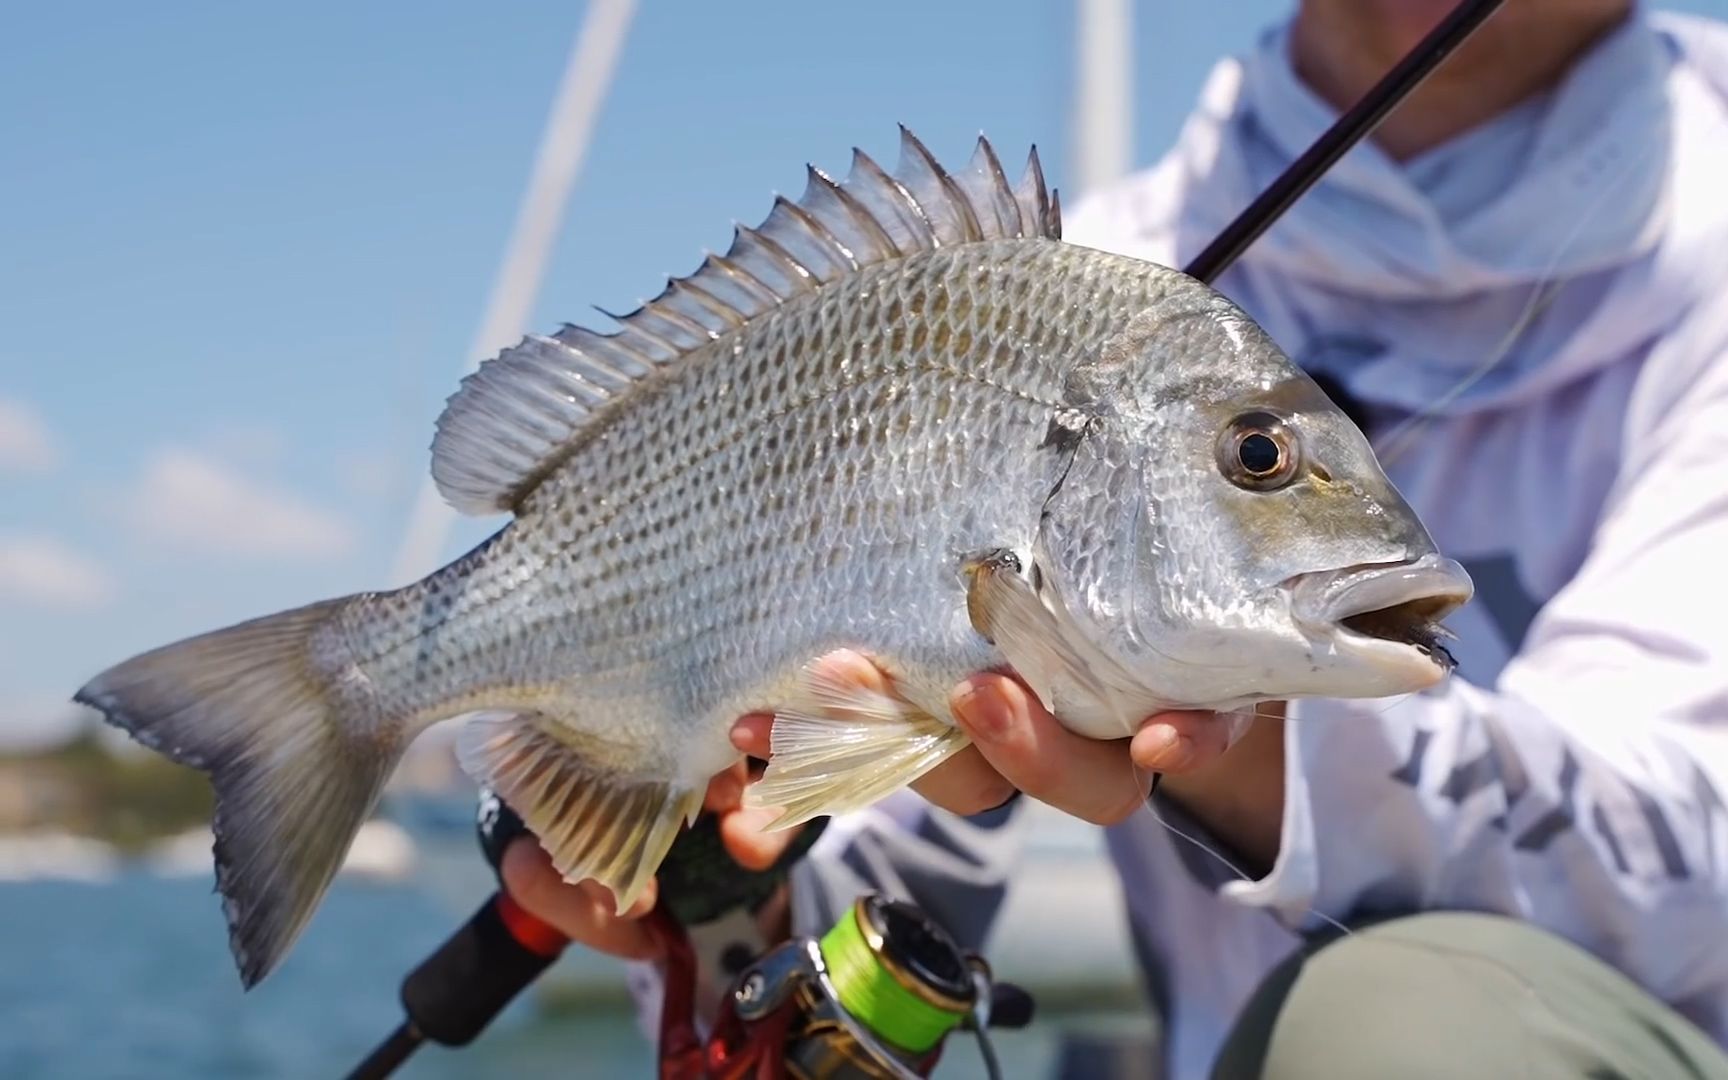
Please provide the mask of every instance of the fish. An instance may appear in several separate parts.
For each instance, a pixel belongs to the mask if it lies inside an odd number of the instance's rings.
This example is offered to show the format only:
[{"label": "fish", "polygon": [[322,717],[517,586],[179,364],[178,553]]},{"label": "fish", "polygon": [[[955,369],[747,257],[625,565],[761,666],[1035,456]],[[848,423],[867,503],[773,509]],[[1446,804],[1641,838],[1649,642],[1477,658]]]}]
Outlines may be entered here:
[{"label": "fish", "polygon": [[[1381,469],[1365,436],[1240,307],[1173,268],[1062,242],[1060,197],[1046,185],[1035,146],[1015,184],[982,136],[966,166],[950,172],[904,126],[892,173],[857,149],[844,181],[809,166],[801,198],[777,197],[766,219],[604,331],[573,325],[521,338],[463,379],[435,426],[430,471],[443,497],[460,512],[511,518],[476,548],[415,583],[275,613],[146,652],[97,674],[75,696],[147,746],[209,774],[215,793],[214,863],[235,962],[247,988],[269,975],[303,931],[404,749],[432,723],[465,716],[455,746],[463,767],[522,816],[565,879],[602,882],[623,911],[640,896],[678,833],[697,818],[709,779],[741,759],[728,734],[739,715],[772,712],[771,759],[747,802],[779,809],[778,828],[857,809],[907,785],[967,745],[947,706],[950,687],[978,670],[1012,668],[1068,729],[1095,739],[1123,738],[1160,708],[1232,709],[1271,699],[1405,695],[1437,685],[1449,672],[1440,619],[1470,598],[1468,575],[1444,555]],[[841,647],[864,653],[891,677],[891,690],[843,685],[814,660]]]}]

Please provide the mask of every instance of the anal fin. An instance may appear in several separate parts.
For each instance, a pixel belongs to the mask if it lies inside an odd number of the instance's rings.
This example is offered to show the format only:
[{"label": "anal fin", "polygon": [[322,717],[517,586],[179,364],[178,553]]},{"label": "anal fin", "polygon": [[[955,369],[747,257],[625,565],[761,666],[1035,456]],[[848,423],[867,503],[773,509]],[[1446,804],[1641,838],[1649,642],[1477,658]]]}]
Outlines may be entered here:
[{"label": "anal fin", "polygon": [[818,817],[857,810],[909,784],[965,746],[968,739],[958,727],[895,695],[882,677],[851,682],[829,664],[819,660],[804,669],[795,701],[775,715],[771,739],[772,756],[762,779],[746,789],[746,806],[780,808],[783,814],[767,828],[773,830],[787,829]]},{"label": "anal fin", "polygon": [[476,717],[467,722],[458,737],[456,751],[464,770],[499,794],[537,837],[566,881],[596,880],[612,891],[620,914],[636,901],[663,861],[682,824],[694,821],[702,806],[703,791],[682,789],[664,781],[619,776],[590,766],[573,746],[548,730],[548,722],[536,714],[504,714]]}]

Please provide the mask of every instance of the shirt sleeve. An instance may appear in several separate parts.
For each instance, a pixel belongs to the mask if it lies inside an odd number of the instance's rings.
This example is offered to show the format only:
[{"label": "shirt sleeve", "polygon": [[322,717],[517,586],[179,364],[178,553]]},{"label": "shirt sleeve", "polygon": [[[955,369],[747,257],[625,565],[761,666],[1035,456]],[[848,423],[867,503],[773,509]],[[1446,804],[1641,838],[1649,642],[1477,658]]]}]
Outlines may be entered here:
[{"label": "shirt sleeve", "polygon": [[1498,911],[1523,917],[1578,942],[1714,1031],[1728,1031],[1728,810],[1728,420],[1728,354],[1717,345],[1688,378],[1641,386],[1628,411],[1619,473],[1581,569],[1538,615],[1521,649],[1491,688],[1453,680],[1442,689],[1398,702],[1299,702],[1286,725],[1286,800],[1280,856],[1266,878],[1223,887],[1234,901],[1268,908],[1295,930],[1314,928],[1319,912],[1336,919],[1437,907]]}]

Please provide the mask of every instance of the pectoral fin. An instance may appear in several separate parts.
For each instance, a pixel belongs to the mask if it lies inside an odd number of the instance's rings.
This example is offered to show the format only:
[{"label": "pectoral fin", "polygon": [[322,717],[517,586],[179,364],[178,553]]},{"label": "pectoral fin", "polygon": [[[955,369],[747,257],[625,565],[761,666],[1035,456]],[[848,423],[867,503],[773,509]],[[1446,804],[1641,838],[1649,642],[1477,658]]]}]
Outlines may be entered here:
[{"label": "pectoral fin", "polygon": [[1142,713],[1123,706],[1148,700],[1137,681],[1108,656],[1088,643],[1051,587],[1035,558],[1006,549],[998,549],[969,560],[965,568],[969,577],[968,610],[974,628],[994,644],[1018,676],[1029,686],[1046,710],[1058,716],[1072,730],[1098,738],[1112,738],[1132,734]]},{"label": "pectoral fin", "polygon": [[857,810],[908,784],[966,745],[966,736],[952,724],[895,695],[879,672],[861,682],[847,679],[830,664],[817,662],[804,669],[794,702],[776,714],[771,738],[772,756],[762,779],[746,789],[746,806],[780,808],[784,812],[769,828],[776,830],[793,827],[816,817]]},{"label": "pectoral fin", "polygon": [[1064,638],[1059,621],[1040,595],[1042,574],[1035,561],[1007,548],[981,554],[965,566],[970,580],[967,597],[968,613],[975,629],[999,649],[1022,680],[1033,690],[1046,710],[1054,709],[1054,689],[1062,675],[1084,669],[1084,663]]},{"label": "pectoral fin", "polygon": [[462,729],[455,748],[461,764],[473,777],[491,787],[520,816],[551,857],[554,866],[567,881],[597,880],[613,892],[619,913],[632,906],[659,867],[683,823],[694,822],[702,803],[702,790],[684,790],[664,781],[622,777],[590,767],[575,748],[560,738],[548,720],[535,714],[501,714],[472,718]]}]

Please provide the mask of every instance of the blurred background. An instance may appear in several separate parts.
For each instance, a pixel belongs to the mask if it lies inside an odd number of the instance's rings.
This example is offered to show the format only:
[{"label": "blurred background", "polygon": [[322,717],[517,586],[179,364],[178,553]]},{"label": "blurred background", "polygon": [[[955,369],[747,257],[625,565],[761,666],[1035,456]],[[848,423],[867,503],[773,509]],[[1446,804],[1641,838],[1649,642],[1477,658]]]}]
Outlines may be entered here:
[{"label": "blurred background", "polygon": [[[732,220],[759,221],[775,190],[802,191],[804,161],[843,173],[853,144],[891,165],[904,122],[945,162],[962,163],[982,130],[1015,167],[1033,142],[1065,199],[1155,158],[1173,138],[1212,64],[1287,11],[1288,0],[1130,4],[1127,0],[705,4],[564,2],[357,4],[312,0],[296,4],[11,4],[0,18],[0,1076],[338,1075],[397,1021],[397,981],[486,893],[490,881],[472,842],[472,790],[435,736],[412,754],[326,905],[283,970],[244,996],[229,960],[210,868],[207,788],[199,776],[137,752],[67,702],[91,674],[142,649],[317,598],[401,584],[475,543],[502,521],[451,518],[425,497],[427,448],[439,409],[469,363],[522,331],[593,319],[591,304],[624,311],[729,241]],[[1069,1036],[1143,1023],[1110,875],[1091,831],[1050,822],[1040,857],[1065,866],[1015,895],[997,971],[1046,991],[1050,1014],[1006,1046],[1011,1075],[1046,1075]],[[403,1075],[643,1075],[651,1063],[611,964],[576,954],[468,1052],[424,1051]],[[1656,5],[1719,14],[1719,0]],[[968,1076],[964,1047],[940,1075]]]}]

